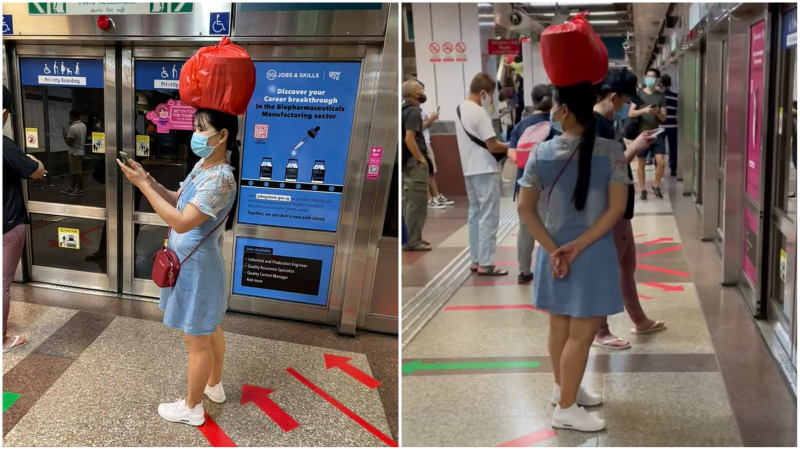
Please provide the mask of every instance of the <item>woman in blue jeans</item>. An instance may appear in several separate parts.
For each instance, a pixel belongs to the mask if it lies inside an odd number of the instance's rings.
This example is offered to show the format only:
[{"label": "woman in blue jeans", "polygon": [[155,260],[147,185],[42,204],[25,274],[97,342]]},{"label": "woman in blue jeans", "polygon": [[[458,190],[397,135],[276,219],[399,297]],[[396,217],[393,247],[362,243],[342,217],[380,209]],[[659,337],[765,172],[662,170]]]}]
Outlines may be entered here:
[{"label": "woman in blue jeans", "polygon": [[[587,82],[572,86],[555,88],[550,120],[555,127],[563,129],[562,135],[535,147],[530,155],[522,178],[518,212],[535,240],[541,244],[536,257],[533,296],[534,306],[549,312],[548,348],[555,379],[552,401],[556,406],[552,421],[552,427],[595,433],[605,428],[605,421],[585,411],[582,407],[599,405],[603,398],[580,387],[590,348],[603,318],[623,311],[616,250],[612,230],[625,212],[629,186],[632,182],[628,175],[621,142],[596,137],[593,108],[596,98],[593,86]],[[546,198],[546,214],[544,222],[537,208],[540,196]]]},{"label": "woman in blue jeans", "polygon": [[[181,330],[189,351],[188,390],[186,397],[173,403],[162,403],[157,412],[166,420],[200,427],[205,421],[202,399],[204,394],[214,403],[223,403],[226,398],[221,382],[225,345],[224,337],[220,325],[227,308],[227,297],[224,260],[222,255],[223,221],[227,219],[225,229],[231,229],[237,199],[236,168],[230,164],[239,165],[239,152],[236,140],[238,132],[238,120],[236,116],[209,109],[200,109],[195,112],[194,125],[195,130],[191,143],[192,151],[201,159],[176,192],[168,190],[154,180],[138,163],[131,161],[129,167],[118,161],[125,175],[144,195],[161,218],[171,229],[168,240],[168,248],[176,252],[182,264],[175,286],[162,289],[159,307],[164,311],[164,325]],[[230,163],[226,154],[231,151]],[[196,248],[196,252],[186,258]]]}]

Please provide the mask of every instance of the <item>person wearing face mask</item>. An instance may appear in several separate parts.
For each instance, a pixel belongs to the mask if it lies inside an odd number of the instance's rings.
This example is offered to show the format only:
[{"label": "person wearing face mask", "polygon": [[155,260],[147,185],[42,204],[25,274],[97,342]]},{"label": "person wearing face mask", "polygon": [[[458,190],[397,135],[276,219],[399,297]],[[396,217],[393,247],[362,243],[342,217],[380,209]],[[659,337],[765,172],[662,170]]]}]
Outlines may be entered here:
[{"label": "person wearing face mask", "polygon": [[[23,335],[8,336],[8,329],[9,310],[11,305],[10,288],[14,278],[16,270],[20,262],[27,234],[27,227],[30,222],[23,194],[22,180],[29,179],[37,180],[43,178],[46,172],[43,164],[32,155],[24,153],[14,141],[6,136],[3,136],[3,228],[3,353],[14,350],[26,344],[27,338]],[[12,97],[10,91],[4,85],[3,90],[3,127],[7,123],[10,115],[14,113],[12,106]]]},{"label": "person wearing face mask", "polygon": [[[658,91],[655,87],[661,73],[656,69],[649,69],[646,74],[645,81],[645,89],[638,93],[642,101],[641,107],[633,109],[629,112],[630,118],[638,118],[639,132],[655,130],[665,122],[667,117],[666,104],[666,98],[663,92]],[[637,174],[641,200],[646,200],[648,195],[645,185],[645,166],[648,153],[652,153],[655,157],[656,169],[652,192],[657,198],[663,198],[660,185],[665,169],[665,163],[664,156],[666,152],[663,137],[659,135],[651,146],[638,155]]]},{"label": "person wearing face mask", "polygon": [[416,80],[407,80],[402,86],[403,105],[401,111],[401,118],[403,140],[402,151],[402,160],[403,192],[402,196],[404,221],[407,227],[407,240],[403,251],[431,251],[430,243],[422,239],[422,231],[427,217],[429,184],[429,164],[426,154],[426,144],[423,133],[424,125],[420,105],[427,100],[423,85]]},{"label": "person wearing face mask", "polygon": [[[518,212],[534,239],[541,244],[535,262],[533,296],[534,307],[549,312],[548,349],[554,373],[555,385],[551,401],[556,406],[551,423],[553,427],[594,433],[606,427],[604,420],[585,411],[584,406],[596,406],[602,403],[602,397],[581,387],[589,352],[596,333],[605,317],[623,312],[623,304],[612,229],[625,213],[630,179],[628,175],[622,146],[618,141],[596,137],[596,121],[593,111],[596,100],[595,89],[589,82],[554,88],[551,121],[564,131],[562,135],[533,147],[522,178]],[[543,219],[537,208],[540,197],[545,198],[547,215]]]},{"label": "person wearing face mask", "polygon": [[[636,251],[631,221],[633,217],[635,192],[633,185],[633,176],[630,166],[631,161],[642,151],[648,148],[656,138],[652,136],[652,131],[645,131],[626,147],[624,154],[628,177],[632,181],[628,188],[627,204],[623,218],[613,227],[613,234],[619,268],[619,280],[625,309],[634,325],[633,334],[643,334],[666,330],[666,323],[648,318],[641,306],[634,276],[636,267]],[[621,121],[626,118],[631,102],[641,103],[636,91],[636,76],[626,68],[610,68],[605,80],[598,86],[598,100],[594,107],[597,137],[619,141],[613,125],[614,120]],[[630,348],[630,343],[611,333],[606,317],[595,335],[594,346],[615,350]]]},{"label": "person wearing face mask", "polygon": [[505,159],[509,146],[498,141],[491,119],[492,104],[496,83],[487,73],[479,73],[471,80],[469,97],[457,107],[456,134],[469,203],[468,221],[471,262],[471,271],[481,276],[508,276],[508,271],[496,268],[494,263],[500,212],[501,180],[500,173],[501,161]]},{"label": "person wearing face mask", "polygon": [[201,158],[177,192],[168,190],[149,175],[140,164],[132,160],[126,165],[118,160],[120,168],[130,182],[139,188],[159,216],[171,229],[168,238],[168,248],[176,253],[181,262],[181,271],[174,286],[162,288],[159,307],[164,311],[164,325],[182,330],[189,352],[188,379],[188,391],[185,399],[159,405],[158,412],[165,420],[198,426],[204,424],[203,394],[216,403],[222,403],[227,399],[221,382],[225,347],[225,341],[220,325],[227,308],[227,297],[225,264],[222,253],[223,224],[227,230],[232,228],[237,199],[237,179],[233,172],[239,172],[238,123],[237,116],[210,109],[197,109],[194,118],[194,132],[191,142],[192,152]]},{"label": "person wearing face mask", "polygon": [[[534,86],[531,96],[534,112],[514,127],[509,144],[509,154],[518,154],[517,147],[521,138],[527,129],[542,123],[550,121],[550,111],[552,107],[552,87],[544,84]],[[517,246],[519,270],[518,283],[523,284],[530,283],[534,276],[531,270],[535,242],[532,238],[524,222],[520,221],[520,229],[517,236]],[[520,189],[518,181],[522,178],[524,170],[518,169],[513,200],[516,201]],[[551,125],[546,141],[560,135]],[[540,202],[539,206],[542,207],[544,202]]]}]

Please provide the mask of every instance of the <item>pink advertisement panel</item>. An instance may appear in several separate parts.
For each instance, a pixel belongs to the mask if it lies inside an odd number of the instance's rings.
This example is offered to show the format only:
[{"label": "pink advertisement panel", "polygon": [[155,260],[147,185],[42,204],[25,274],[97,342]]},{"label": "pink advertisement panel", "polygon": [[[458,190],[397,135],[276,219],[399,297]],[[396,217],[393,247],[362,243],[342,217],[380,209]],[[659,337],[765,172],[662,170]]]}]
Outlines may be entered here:
[{"label": "pink advertisement panel", "polygon": [[746,207],[744,211],[744,216],[743,263],[743,271],[750,280],[753,286],[756,286],[757,279],[756,270],[758,235],[758,222],[756,216]]},{"label": "pink advertisement panel", "polygon": [[746,193],[754,200],[759,201],[761,142],[763,79],[765,48],[765,32],[766,24],[764,20],[751,27],[750,40],[749,90],[747,111],[746,150],[746,156],[747,164],[745,177]]}]

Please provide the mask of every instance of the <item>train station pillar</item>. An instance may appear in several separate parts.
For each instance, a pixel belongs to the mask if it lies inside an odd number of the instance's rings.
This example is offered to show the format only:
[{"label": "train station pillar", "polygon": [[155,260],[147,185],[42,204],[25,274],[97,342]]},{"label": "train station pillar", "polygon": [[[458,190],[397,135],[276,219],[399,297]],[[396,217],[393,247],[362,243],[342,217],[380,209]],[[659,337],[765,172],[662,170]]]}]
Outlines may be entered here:
[{"label": "train station pillar", "polygon": [[460,3],[412,3],[413,8],[417,77],[424,84],[428,101],[421,107],[428,115],[440,107],[440,121],[456,121],[456,107],[467,98],[470,83],[475,74],[485,71],[495,78],[496,65],[491,65],[486,50],[487,44],[483,36],[493,34],[493,14],[486,14],[479,10],[478,4]]},{"label": "train station pillar", "polygon": [[526,106],[531,106],[531,98],[530,94],[534,86],[538,84],[548,84],[549,80],[543,66],[540,50],[540,42],[538,36],[534,36],[530,38],[523,39],[521,47],[521,51],[523,58],[523,71],[525,103]]}]

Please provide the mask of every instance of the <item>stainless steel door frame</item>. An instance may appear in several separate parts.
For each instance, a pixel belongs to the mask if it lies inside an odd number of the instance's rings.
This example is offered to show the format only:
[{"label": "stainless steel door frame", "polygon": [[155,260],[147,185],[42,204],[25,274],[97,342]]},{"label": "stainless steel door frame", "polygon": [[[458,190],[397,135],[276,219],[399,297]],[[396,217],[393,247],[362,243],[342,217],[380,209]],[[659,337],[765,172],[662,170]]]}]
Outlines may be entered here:
[{"label": "stainless steel door frame", "polygon": [[[97,43],[74,43],[70,45],[55,45],[21,44],[12,48],[11,62],[14,66],[14,82],[16,94],[14,100],[16,111],[23,111],[22,104],[21,78],[18,59],[28,57],[88,58],[102,59],[104,63],[104,112],[106,143],[105,163],[106,167],[106,208],[54,204],[29,201],[27,185],[23,184],[24,197],[30,214],[46,214],[60,216],[97,219],[106,221],[107,231],[107,274],[101,274],[50,268],[33,265],[32,258],[26,258],[28,271],[32,280],[59,285],[107,291],[116,291],[118,280],[118,269],[115,251],[117,243],[116,232],[118,226],[117,215],[116,175],[108,170],[115,162],[117,144],[116,135],[116,58],[114,46],[92,45]],[[17,136],[25,136],[23,120],[16,120]],[[25,252],[29,255],[33,254],[30,230],[26,241]]]},{"label": "stainless steel door frame", "polygon": [[[142,46],[131,44],[123,44],[121,61],[122,69],[121,97],[122,125],[121,150],[131,155],[135,154],[136,137],[134,112],[136,104],[135,83],[135,69],[136,61],[156,60],[163,61],[187,61],[204,44],[195,42],[183,44],[187,46],[162,47]],[[121,248],[123,265],[122,270],[122,291],[127,294],[132,294],[147,297],[159,297],[160,289],[149,279],[140,279],[135,277],[135,236],[134,229],[138,225],[168,226],[156,213],[135,212],[135,190],[132,183],[122,180],[122,233],[123,239]],[[223,249],[223,252],[230,240],[226,232]]]},{"label": "stainless steel door frame", "polygon": [[678,159],[681,168],[683,183],[683,196],[692,195],[695,166],[695,156],[696,146],[694,132],[695,128],[694,119],[696,107],[693,100],[697,95],[696,66],[699,62],[698,50],[696,46],[686,50],[679,60],[679,68],[682,78],[679,87],[679,98],[688,100],[679,103],[679,155]]},{"label": "stainless steel door frame", "polygon": [[[375,198],[371,208],[362,204],[362,210],[359,214],[359,229],[367,228],[371,231],[356,236],[356,247],[363,248],[363,257],[353,258],[348,273],[363,273],[363,278],[348,279],[345,295],[346,304],[340,325],[340,332],[355,334],[356,325],[361,328],[368,327],[382,332],[398,333],[399,317],[379,316],[370,313],[379,258],[382,246],[392,248],[397,251],[400,241],[395,238],[386,238],[382,236],[388,199],[391,188],[393,169],[397,160],[398,136],[398,121],[399,101],[396,90],[399,78],[398,53],[399,4],[389,4],[389,14],[385,40],[380,57],[379,76],[374,85],[376,102],[375,111],[387,111],[376,118],[370,131],[368,148],[377,147],[383,148],[379,181],[365,181],[362,199]],[[361,173],[362,179],[367,171],[365,167]],[[399,279],[395,276],[394,280],[399,284]]]},{"label": "stainless steel door frame", "polygon": [[702,168],[703,200],[701,207],[702,211],[702,229],[701,238],[705,241],[712,241],[718,238],[717,228],[719,223],[719,204],[721,196],[718,163],[722,149],[721,137],[722,133],[724,110],[722,91],[725,79],[723,72],[724,48],[723,41],[727,38],[728,30],[728,22],[724,21],[708,33],[706,42],[705,67],[703,95],[703,115],[702,146],[704,153]]}]

